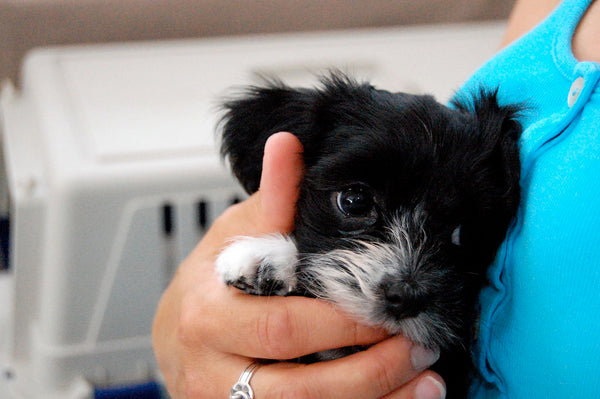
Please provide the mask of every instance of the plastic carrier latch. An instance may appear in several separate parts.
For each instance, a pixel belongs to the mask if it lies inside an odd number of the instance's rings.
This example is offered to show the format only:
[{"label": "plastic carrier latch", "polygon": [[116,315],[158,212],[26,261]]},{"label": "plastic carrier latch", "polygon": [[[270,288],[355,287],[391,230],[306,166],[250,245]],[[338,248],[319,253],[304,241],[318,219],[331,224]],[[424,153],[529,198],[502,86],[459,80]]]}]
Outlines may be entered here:
[{"label": "plastic carrier latch", "polygon": [[123,385],[108,387],[96,388],[94,392],[94,399],[167,399],[163,397],[160,385],[153,381],[144,383],[128,385]]}]

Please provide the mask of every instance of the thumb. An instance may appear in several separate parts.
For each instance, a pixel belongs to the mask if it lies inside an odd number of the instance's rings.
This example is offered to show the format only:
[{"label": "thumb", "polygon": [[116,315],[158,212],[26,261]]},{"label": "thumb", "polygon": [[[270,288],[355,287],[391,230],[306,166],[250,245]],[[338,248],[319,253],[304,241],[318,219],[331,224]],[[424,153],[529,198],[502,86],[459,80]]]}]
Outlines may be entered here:
[{"label": "thumb", "polygon": [[260,189],[246,200],[229,208],[218,218],[214,221],[210,228],[197,247],[198,252],[216,256],[227,243],[228,239],[242,235],[253,236],[275,232],[288,233],[293,229],[296,202],[299,194],[299,185],[303,172],[302,145],[296,137],[289,133],[276,133],[267,140],[264,152]]},{"label": "thumb", "polygon": [[281,132],[273,135],[268,139],[265,145],[260,187],[257,195],[259,204],[259,224],[264,232],[290,232],[293,228],[296,202],[299,194],[299,186],[303,172],[302,145],[295,135],[285,132]]}]

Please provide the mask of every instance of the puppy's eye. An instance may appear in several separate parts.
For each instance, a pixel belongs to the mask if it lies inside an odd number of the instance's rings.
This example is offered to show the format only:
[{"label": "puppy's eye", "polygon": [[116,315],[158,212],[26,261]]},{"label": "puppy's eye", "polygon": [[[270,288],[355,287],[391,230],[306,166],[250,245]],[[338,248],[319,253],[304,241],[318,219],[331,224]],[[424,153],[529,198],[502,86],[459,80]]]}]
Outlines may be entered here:
[{"label": "puppy's eye", "polygon": [[452,231],[451,236],[451,240],[452,244],[456,246],[460,246],[461,244],[461,225],[459,225]]},{"label": "puppy's eye", "polygon": [[374,206],[374,202],[373,195],[367,187],[356,185],[357,186],[352,186],[344,190],[337,193],[337,197],[336,199],[339,210],[347,216],[356,217],[366,216],[370,214]]}]

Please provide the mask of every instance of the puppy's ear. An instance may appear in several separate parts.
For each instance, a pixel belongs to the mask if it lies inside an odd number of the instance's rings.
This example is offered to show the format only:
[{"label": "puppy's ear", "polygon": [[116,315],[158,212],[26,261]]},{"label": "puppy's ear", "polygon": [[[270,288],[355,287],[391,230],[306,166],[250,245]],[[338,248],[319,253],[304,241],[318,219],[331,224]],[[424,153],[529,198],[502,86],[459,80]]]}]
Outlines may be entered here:
[{"label": "puppy's ear", "polygon": [[[478,214],[474,215],[473,238],[481,254],[495,253],[495,249],[503,239],[507,228],[516,213],[520,198],[520,158],[519,141],[522,129],[518,119],[525,107],[518,105],[498,105],[497,90],[492,92],[482,90],[469,101],[453,102],[457,108],[474,118],[476,136],[472,142],[474,149],[472,158],[470,175],[472,180],[470,185],[475,203],[472,209],[479,209]],[[493,259],[486,259],[490,263]]]},{"label": "puppy's ear", "polygon": [[[503,178],[502,182],[507,193],[508,201],[519,191],[520,171],[520,158],[519,141],[522,129],[518,119],[525,107],[513,104],[500,106],[498,102],[498,91],[488,92],[482,89],[479,97],[474,99],[474,109],[480,135],[487,150],[498,168],[497,175]],[[516,207],[516,204],[511,204],[511,208]]]},{"label": "puppy's ear", "polygon": [[477,137],[473,142],[477,144],[477,150],[481,156],[481,161],[485,161],[489,166],[501,169],[494,174],[503,176],[502,185],[507,188],[519,185],[520,173],[519,139],[522,131],[522,127],[518,120],[525,107],[518,104],[502,105],[498,104],[498,90],[492,91],[481,89],[479,93],[464,101],[455,99],[453,105],[466,114],[471,114],[474,119]]},{"label": "puppy's ear", "polygon": [[234,174],[248,193],[252,193],[258,190],[262,168],[262,161],[264,146],[267,140],[271,135],[280,131],[286,131],[294,134],[302,140],[311,125],[311,110],[314,98],[313,90],[293,89],[288,87],[279,82],[266,82],[265,87],[251,87],[241,96],[224,104],[225,114],[221,121],[222,133],[221,154],[229,160]]}]

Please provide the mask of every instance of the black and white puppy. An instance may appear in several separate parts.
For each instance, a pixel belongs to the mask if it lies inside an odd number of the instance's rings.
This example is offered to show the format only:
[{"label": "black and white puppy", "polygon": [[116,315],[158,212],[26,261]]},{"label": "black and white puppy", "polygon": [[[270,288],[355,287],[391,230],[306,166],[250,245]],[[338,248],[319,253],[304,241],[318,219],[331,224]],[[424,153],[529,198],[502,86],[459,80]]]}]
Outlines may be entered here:
[{"label": "black and white puppy", "polygon": [[[449,397],[464,397],[466,391],[470,360],[469,352],[477,322],[477,296],[486,280],[486,272],[516,211],[520,195],[519,181],[520,171],[518,140],[521,129],[516,118],[520,108],[513,106],[498,106],[495,91],[478,93],[466,101],[455,101],[452,107],[446,107],[429,96],[387,92],[356,81],[335,72],[314,89],[295,89],[276,82],[250,88],[243,96],[227,103],[223,124],[222,154],[229,159],[234,173],[249,194],[259,188],[263,147],[268,137],[278,131],[289,131],[296,135],[304,146],[305,175],[301,184],[294,230],[290,236],[239,237],[221,253],[217,261],[217,271],[225,283],[257,295],[304,295],[327,299],[366,324],[383,327],[393,334],[403,334],[414,342],[442,353],[436,369],[447,381]],[[323,353],[317,359],[344,355],[355,349]]]}]

